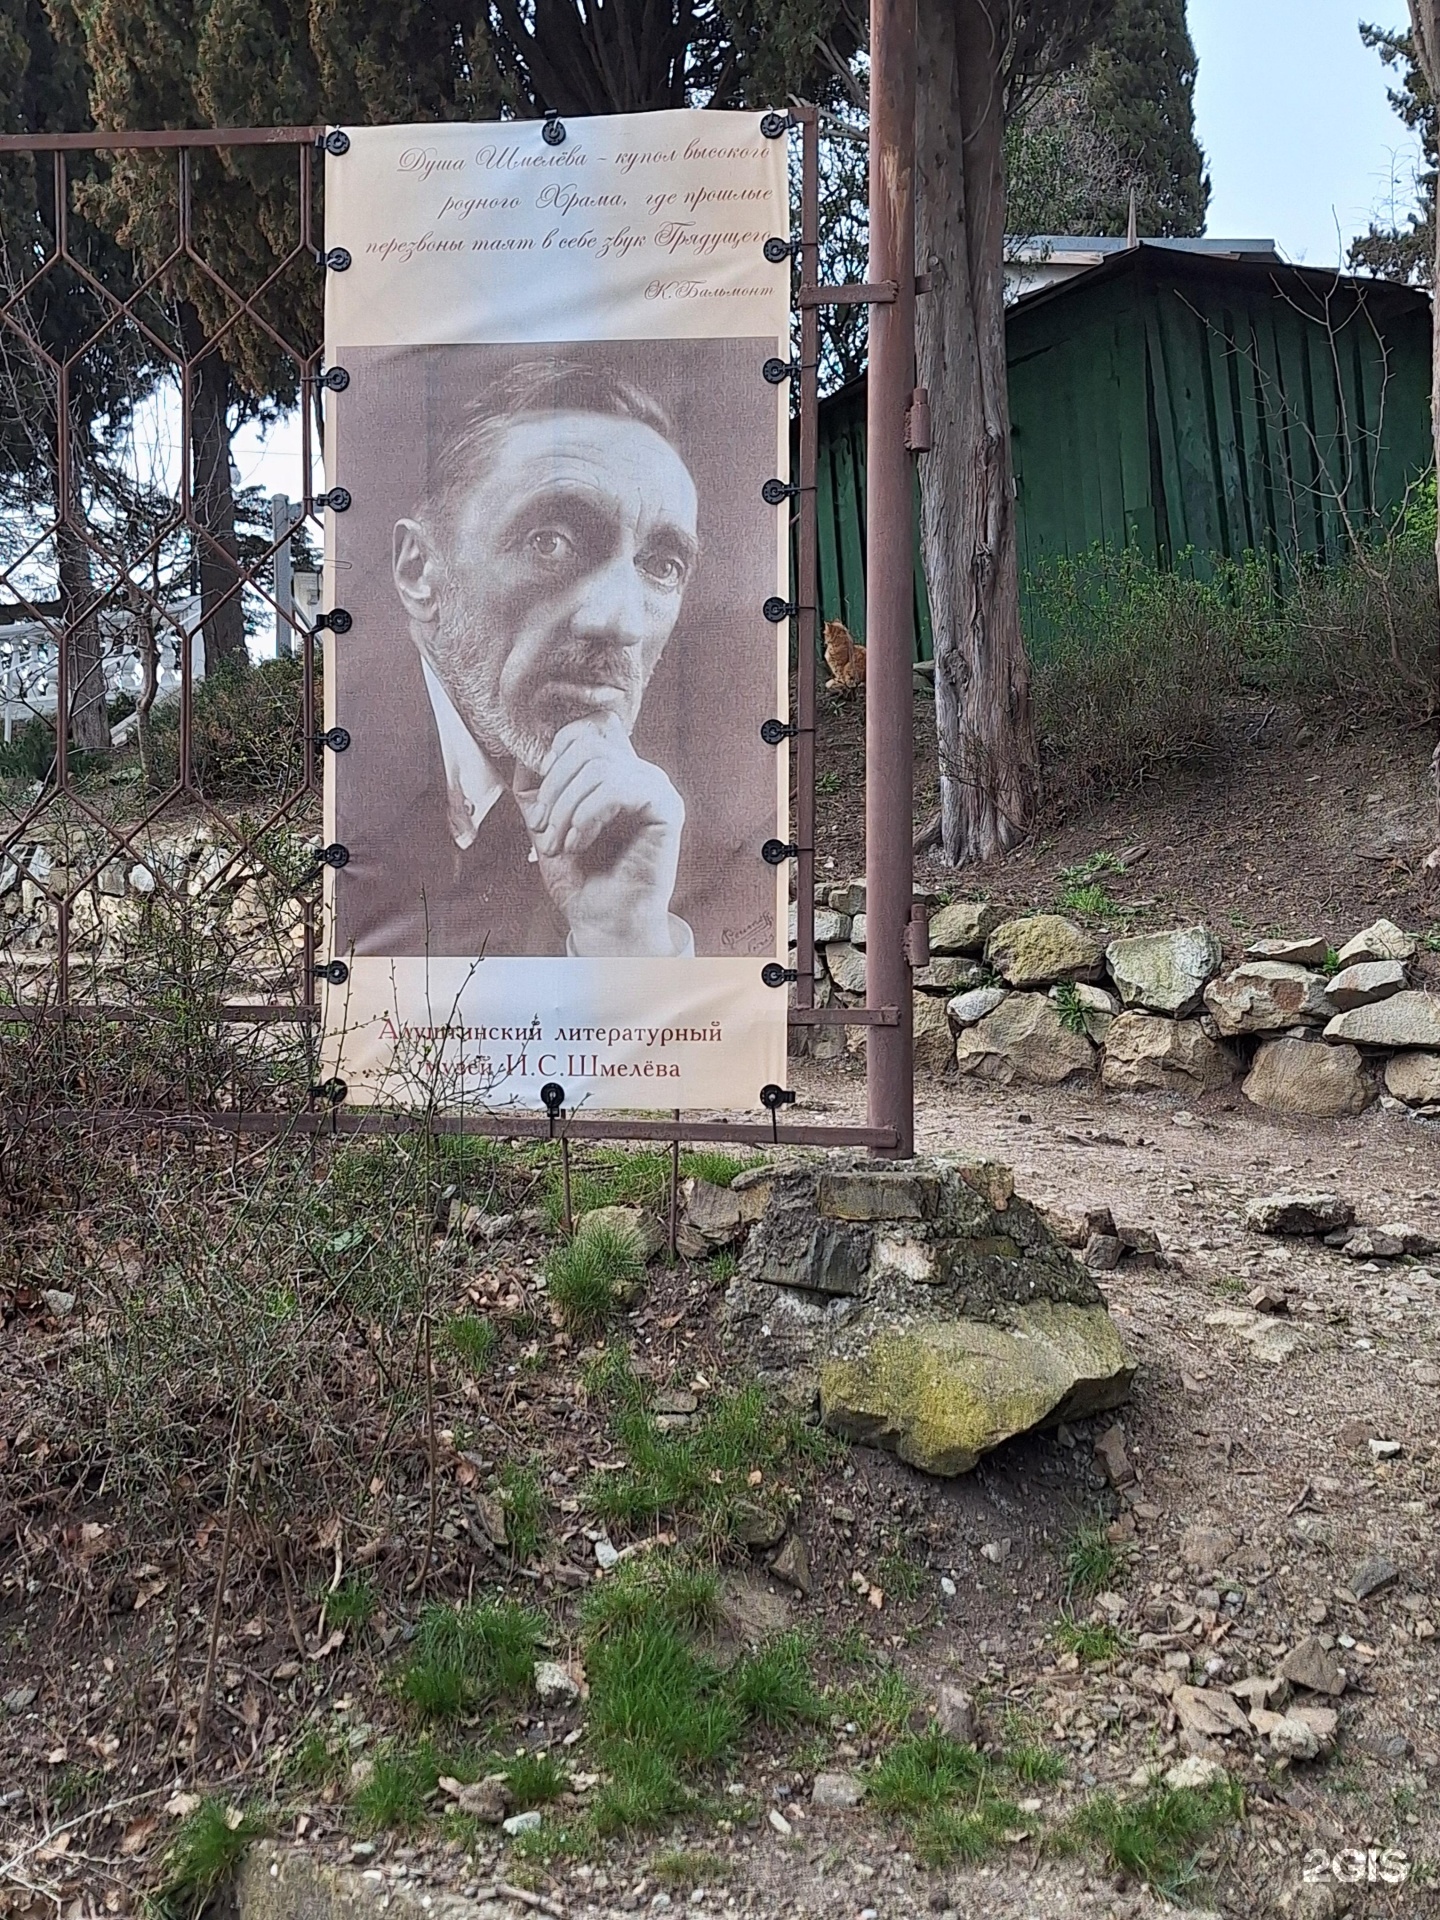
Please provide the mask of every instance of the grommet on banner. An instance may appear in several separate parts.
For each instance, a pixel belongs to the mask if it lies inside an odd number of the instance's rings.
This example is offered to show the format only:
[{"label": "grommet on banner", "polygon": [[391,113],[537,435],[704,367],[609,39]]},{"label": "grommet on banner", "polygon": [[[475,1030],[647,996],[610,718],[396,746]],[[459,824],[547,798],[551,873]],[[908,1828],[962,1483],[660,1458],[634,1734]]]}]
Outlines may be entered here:
[{"label": "grommet on banner", "polygon": [[309,1098],[328,1101],[333,1106],[338,1106],[346,1099],[348,1092],[348,1084],[338,1077],[314,1085],[309,1088]]},{"label": "grommet on banner", "polygon": [[766,139],[777,139],[787,133],[793,123],[789,115],[772,110],[765,113],[760,119],[760,131]]},{"label": "grommet on banner", "polygon": [[319,375],[319,385],[331,391],[338,392],[344,391],[350,383],[350,376],[347,369],[338,365],[327,369]]},{"label": "grommet on banner", "polygon": [[333,752],[340,753],[348,750],[351,744],[351,735],[345,727],[336,726],[327,730],[319,731],[313,736],[314,744],[317,749],[329,748]]},{"label": "grommet on banner", "polygon": [[547,145],[558,146],[564,143],[567,137],[565,127],[557,112],[553,110],[547,114],[541,136]]},{"label": "grommet on banner", "polygon": [[327,251],[323,258],[323,265],[331,271],[340,272],[348,270],[352,263],[352,257],[348,249],[336,246]]},{"label": "grommet on banner", "polygon": [[312,628],[313,634],[328,629],[339,635],[349,632],[353,625],[353,619],[348,610],[338,607],[317,616]]},{"label": "grommet on banner", "polygon": [[343,985],[349,977],[349,969],[345,962],[337,959],[316,964],[313,969],[315,976],[329,985]]},{"label": "grommet on banner", "polygon": [[770,746],[777,746],[787,739],[798,737],[800,730],[796,724],[783,722],[777,718],[771,718],[763,722],[760,729],[760,735],[764,743]]},{"label": "grommet on banner", "polygon": [[327,866],[337,870],[346,866],[350,858],[349,850],[345,845],[336,842],[317,850],[315,857],[317,867]]},{"label": "grommet on banner", "polygon": [[767,621],[779,625],[799,611],[799,603],[785,600],[778,596],[771,596],[763,603],[762,612]]},{"label": "grommet on banner", "polygon": [[761,491],[762,500],[768,505],[777,506],[788,500],[798,496],[800,489],[797,484],[785,482],[777,478],[770,478],[763,484]]},{"label": "grommet on banner", "polygon": [[764,257],[770,264],[778,264],[797,253],[804,242],[797,240],[788,241],[778,237],[767,238],[762,249]]},{"label": "grommet on banner", "polygon": [[762,860],[773,866],[779,866],[789,859],[797,857],[802,850],[797,844],[784,842],[776,838],[771,838],[764,843],[761,850]]},{"label": "grommet on banner", "polygon": [[769,1083],[761,1088],[759,1097],[762,1105],[771,1114],[772,1128],[772,1139],[778,1141],[778,1111],[784,1105],[794,1103],[797,1096],[794,1090],[785,1089],[773,1083]]},{"label": "grommet on banner", "polygon": [[353,497],[348,489],[341,486],[337,486],[314,497],[308,504],[315,509],[323,509],[327,507],[338,513],[347,511],[352,504]]},{"label": "grommet on banner", "polygon": [[786,362],[777,357],[772,357],[765,360],[762,366],[763,377],[769,384],[779,385],[786,381],[798,378],[801,370],[799,361]]},{"label": "grommet on banner", "polygon": [[333,129],[324,137],[323,144],[324,150],[331,155],[338,157],[344,155],[350,150],[351,142],[349,135],[341,129]]},{"label": "grommet on banner", "polygon": [[773,960],[763,966],[761,972],[762,984],[769,988],[778,988],[788,983],[797,982],[800,976],[797,969],[788,968]]}]

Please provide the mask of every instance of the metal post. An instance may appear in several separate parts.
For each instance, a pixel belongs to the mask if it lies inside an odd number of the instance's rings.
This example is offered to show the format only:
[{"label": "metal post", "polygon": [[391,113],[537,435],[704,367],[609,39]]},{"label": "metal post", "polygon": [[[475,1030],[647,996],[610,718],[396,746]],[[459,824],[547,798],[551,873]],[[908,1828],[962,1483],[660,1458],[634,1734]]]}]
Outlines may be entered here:
[{"label": "metal post", "polygon": [[275,653],[277,658],[294,657],[297,652],[294,618],[293,575],[290,535],[301,516],[286,494],[275,493],[271,498],[271,531],[274,544],[274,599],[276,611]]},{"label": "metal post", "polygon": [[[817,504],[819,309],[814,303],[800,305],[799,452],[795,594],[797,604],[796,629],[795,763],[797,860],[796,865],[796,1007],[807,1010],[815,1005],[814,892],[815,888],[816,670],[819,613]],[[808,290],[819,284],[819,130],[817,110],[806,106],[797,112],[802,134],[800,287]]]},{"label": "metal post", "polygon": [[912,984],[906,934],[913,894],[913,465],[906,443],[905,418],[914,383],[914,146],[916,71],[916,0],[871,0],[871,108],[869,137],[870,281],[895,284],[895,299],[870,305],[867,423],[866,755],[867,1005],[900,1009],[898,1026],[871,1025],[867,1039],[867,1100],[869,1125],[895,1129],[900,1145],[880,1151],[887,1157],[909,1156],[914,1146]]}]

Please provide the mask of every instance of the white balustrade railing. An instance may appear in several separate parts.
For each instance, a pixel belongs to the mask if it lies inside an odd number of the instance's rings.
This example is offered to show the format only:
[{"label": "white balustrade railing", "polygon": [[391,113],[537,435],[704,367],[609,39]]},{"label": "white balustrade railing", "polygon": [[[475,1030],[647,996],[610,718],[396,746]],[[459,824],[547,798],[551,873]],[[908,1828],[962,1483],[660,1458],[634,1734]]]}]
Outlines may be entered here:
[{"label": "white balustrade railing", "polygon": [[[189,595],[171,601],[162,614],[151,613],[147,619],[125,610],[104,610],[99,616],[107,702],[127,694],[138,701],[145,683],[146,655],[153,643],[158,701],[179,695],[184,649],[188,642],[192,680],[199,681],[205,672],[199,596]],[[37,620],[0,626],[0,710],[5,744],[10,744],[15,729],[36,717],[53,717],[57,707],[59,652],[55,628]]]}]

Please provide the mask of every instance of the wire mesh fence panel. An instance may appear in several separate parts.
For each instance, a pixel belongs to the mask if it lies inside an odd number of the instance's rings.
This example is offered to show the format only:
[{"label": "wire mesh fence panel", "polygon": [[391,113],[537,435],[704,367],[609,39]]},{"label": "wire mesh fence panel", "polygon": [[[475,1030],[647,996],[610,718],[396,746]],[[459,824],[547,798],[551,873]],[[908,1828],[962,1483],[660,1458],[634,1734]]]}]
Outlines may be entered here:
[{"label": "wire mesh fence panel", "polygon": [[[317,935],[320,778],[318,655],[308,620],[294,617],[294,574],[317,565],[323,279],[314,128],[0,142],[0,981],[11,1083],[44,1065],[57,1095],[120,1107],[220,1109],[293,1101],[306,1087]],[[239,441],[264,454],[267,487],[247,486],[234,452]],[[277,517],[270,494],[293,496],[300,508]]]}]

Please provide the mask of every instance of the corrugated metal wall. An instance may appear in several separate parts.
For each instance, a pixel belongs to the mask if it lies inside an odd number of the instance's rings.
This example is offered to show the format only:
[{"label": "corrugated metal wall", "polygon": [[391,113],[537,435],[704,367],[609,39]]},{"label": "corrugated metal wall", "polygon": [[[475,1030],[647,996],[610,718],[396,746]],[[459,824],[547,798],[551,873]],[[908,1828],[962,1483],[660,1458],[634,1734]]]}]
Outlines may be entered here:
[{"label": "corrugated metal wall", "polygon": [[[1010,397],[1022,576],[1058,556],[1077,557],[1096,545],[1137,547],[1162,567],[1185,566],[1205,575],[1215,558],[1263,552],[1286,566],[1302,554],[1335,561],[1352,533],[1373,533],[1394,517],[1412,483],[1430,468],[1430,319],[1428,298],[1412,290],[1261,263],[1198,257],[1142,245],[1084,276],[1018,304],[1008,319]],[[863,637],[864,390],[859,385],[821,404],[819,500],[821,609]],[[917,554],[916,657],[930,656],[929,619]]]}]

